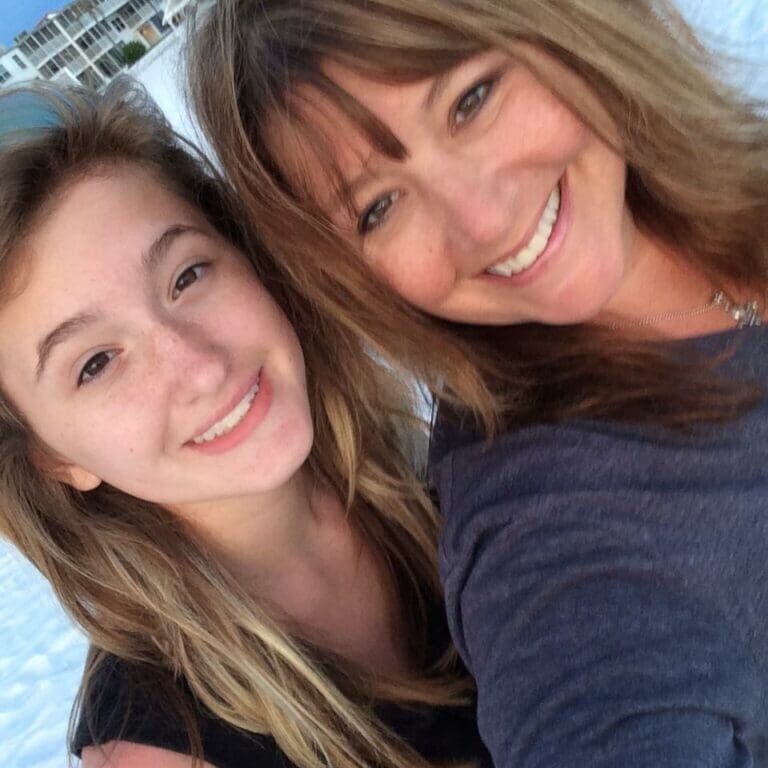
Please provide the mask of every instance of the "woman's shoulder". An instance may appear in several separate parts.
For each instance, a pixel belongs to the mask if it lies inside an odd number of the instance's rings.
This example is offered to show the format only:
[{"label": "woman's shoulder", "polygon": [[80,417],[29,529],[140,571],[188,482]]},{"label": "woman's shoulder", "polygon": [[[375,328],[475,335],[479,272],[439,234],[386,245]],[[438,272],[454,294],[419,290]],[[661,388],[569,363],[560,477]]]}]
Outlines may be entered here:
[{"label": "woman's shoulder", "polygon": [[[741,418],[725,424],[698,425],[685,432],[655,426],[601,419],[581,419],[543,423],[532,422],[523,427],[507,429],[492,440],[487,440],[470,415],[441,404],[438,408],[430,442],[429,467],[433,475],[449,463],[455,468],[487,469],[495,464],[524,466],[529,462],[533,468],[549,457],[567,460],[568,467],[588,466],[591,474],[594,470],[593,455],[596,451],[607,457],[631,451],[637,459],[644,452],[647,457],[668,457],[670,453],[684,452],[692,448],[706,450],[725,448],[743,452],[748,449],[768,445],[768,399],[762,398],[755,407]],[[729,331],[697,338],[681,348],[681,355],[694,356],[693,360],[711,361],[724,377],[756,384],[768,393],[768,326],[757,326],[738,331]],[[536,486],[542,487],[537,477]]]},{"label": "woman's shoulder", "polygon": [[168,768],[182,768],[187,764],[180,758],[189,758],[193,751],[187,724],[190,719],[198,729],[204,760],[217,768],[285,768],[290,764],[270,737],[242,731],[213,716],[195,698],[184,683],[161,670],[104,653],[97,653],[82,698],[79,716],[70,747],[74,755],[95,757],[116,750],[127,768],[139,763],[150,754],[155,762],[165,768],[165,762],[158,762],[160,756],[168,762]]}]

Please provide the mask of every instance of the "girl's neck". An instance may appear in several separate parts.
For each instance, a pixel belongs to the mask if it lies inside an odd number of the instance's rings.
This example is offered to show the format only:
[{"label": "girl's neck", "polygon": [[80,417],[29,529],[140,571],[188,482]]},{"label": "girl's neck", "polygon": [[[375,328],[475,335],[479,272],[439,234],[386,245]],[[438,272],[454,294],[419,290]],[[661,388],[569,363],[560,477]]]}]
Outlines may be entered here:
[{"label": "girl's neck", "polygon": [[231,499],[224,502],[183,509],[183,517],[195,536],[237,579],[241,584],[297,635],[344,658],[371,673],[392,676],[406,674],[408,670],[406,647],[402,640],[400,607],[387,566],[351,522],[342,502],[333,490],[312,478],[308,472],[301,472],[278,491],[257,499]]}]

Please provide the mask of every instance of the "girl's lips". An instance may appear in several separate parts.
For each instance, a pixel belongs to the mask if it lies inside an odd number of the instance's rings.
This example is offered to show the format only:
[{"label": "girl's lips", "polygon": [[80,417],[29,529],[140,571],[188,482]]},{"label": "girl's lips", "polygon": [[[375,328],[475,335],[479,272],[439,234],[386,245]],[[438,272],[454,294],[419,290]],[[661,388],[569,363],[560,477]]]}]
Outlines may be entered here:
[{"label": "girl's lips", "polygon": [[198,444],[191,441],[187,442],[186,446],[193,450],[208,454],[217,454],[226,452],[236,447],[248,439],[265,417],[270,407],[272,398],[272,387],[270,379],[262,368],[259,377],[259,389],[252,400],[249,410],[238,424],[226,433],[209,441],[203,442]]},{"label": "girl's lips", "polygon": [[560,204],[557,218],[553,226],[546,248],[530,267],[516,274],[506,276],[483,273],[480,277],[485,280],[489,280],[495,283],[501,282],[505,285],[524,286],[534,281],[550,262],[553,256],[557,255],[566,236],[570,225],[571,215],[570,195],[566,176],[564,175],[559,182],[560,190]]}]

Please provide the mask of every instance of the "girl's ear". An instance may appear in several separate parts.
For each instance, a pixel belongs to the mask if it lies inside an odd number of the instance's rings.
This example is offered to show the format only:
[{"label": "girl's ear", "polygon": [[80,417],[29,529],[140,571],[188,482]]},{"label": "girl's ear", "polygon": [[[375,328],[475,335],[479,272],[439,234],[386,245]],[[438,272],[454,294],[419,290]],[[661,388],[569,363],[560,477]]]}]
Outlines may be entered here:
[{"label": "girl's ear", "polygon": [[67,463],[63,458],[55,455],[35,440],[28,447],[30,460],[39,470],[58,481],[66,484],[82,492],[93,490],[101,484],[102,480],[92,473],[79,466]]},{"label": "girl's ear", "polygon": [[69,485],[79,491],[83,492],[93,490],[99,486],[102,481],[99,477],[76,465],[59,465],[56,467],[46,468],[45,470],[48,474],[61,482]]}]

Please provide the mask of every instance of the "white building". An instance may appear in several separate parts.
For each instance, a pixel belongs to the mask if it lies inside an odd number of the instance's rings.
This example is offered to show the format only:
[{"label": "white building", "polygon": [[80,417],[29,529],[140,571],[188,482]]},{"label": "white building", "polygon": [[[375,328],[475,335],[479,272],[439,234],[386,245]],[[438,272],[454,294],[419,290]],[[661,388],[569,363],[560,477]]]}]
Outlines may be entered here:
[{"label": "white building", "polygon": [[[15,37],[16,47],[2,55],[1,62],[10,73],[5,59],[14,53],[36,71],[33,75],[47,80],[79,83],[99,90],[123,69],[122,44],[137,40],[150,48],[172,29],[163,22],[162,0],[74,0],[58,11],[47,14],[31,32],[23,32]],[[14,69],[12,77],[17,77],[20,73]]]},{"label": "white building", "polygon": [[175,27],[180,26],[184,19],[189,8],[196,5],[199,9],[204,10],[212,6],[215,0],[165,0],[164,6],[163,21],[165,24],[169,24]]},{"label": "white building", "polygon": [[29,60],[16,46],[12,48],[0,50],[0,86],[16,84],[28,80],[34,79],[40,76],[37,70]]}]

